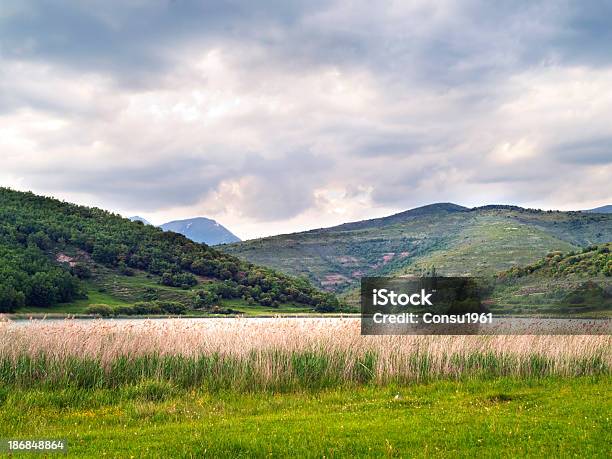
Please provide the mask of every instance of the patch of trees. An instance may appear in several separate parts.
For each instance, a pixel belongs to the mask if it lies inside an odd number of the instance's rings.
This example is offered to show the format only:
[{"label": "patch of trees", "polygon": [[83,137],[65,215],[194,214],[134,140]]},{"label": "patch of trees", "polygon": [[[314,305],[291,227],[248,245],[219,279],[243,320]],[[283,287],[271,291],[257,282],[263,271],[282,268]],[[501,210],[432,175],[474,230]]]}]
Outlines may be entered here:
[{"label": "patch of trees", "polygon": [[194,286],[198,283],[196,278],[193,274],[189,273],[179,272],[165,272],[161,277],[160,282],[162,285],[174,287],[188,288]]},{"label": "patch of trees", "polygon": [[41,307],[46,307],[56,303],[69,302],[84,295],[81,285],[77,277],[73,276],[69,271],[52,263],[37,246],[30,241],[26,247],[20,247],[7,243],[5,235],[0,235],[0,312],[11,312],[25,305]]},{"label": "patch of trees", "polygon": [[277,278],[263,273],[253,275],[247,279],[247,284],[242,284],[232,280],[226,280],[222,282],[209,284],[204,289],[196,291],[192,305],[196,309],[210,309],[218,305],[224,299],[242,299],[253,305],[257,304],[269,307],[278,307],[282,304],[288,303],[309,306],[318,312],[332,312],[340,309],[340,304],[334,294],[313,290],[306,281],[299,279],[294,279],[292,283],[279,282]]},{"label": "patch of trees", "polygon": [[499,278],[519,278],[540,271],[545,272],[552,277],[560,277],[575,274],[575,275],[594,276],[602,275],[608,277],[612,276],[612,257],[611,248],[612,244],[593,245],[588,246],[577,252],[572,251],[565,254],[557,251],[550,253],[545,257],[530,265],[524,266],[516,266],[501,274]]}]

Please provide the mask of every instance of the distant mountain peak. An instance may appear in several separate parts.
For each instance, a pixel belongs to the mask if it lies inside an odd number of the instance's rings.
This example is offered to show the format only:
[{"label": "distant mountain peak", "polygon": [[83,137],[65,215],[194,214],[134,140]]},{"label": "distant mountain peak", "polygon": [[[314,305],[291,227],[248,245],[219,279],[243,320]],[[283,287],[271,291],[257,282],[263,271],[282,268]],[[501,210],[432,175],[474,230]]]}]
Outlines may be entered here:
[{"label": "distant mountain peak", "polygon": [[242,241],[222,225],[212,219],[201,217],[195,217],[190,219],[176,220],[160,225],[164,231],[171,231],[182,234],[196,242],[205,243],[209,245],[214,245],[225,244]]},{"label": "distant mountain peak", "polygon": [[139,216],[131,216],[133,217],[129,217],[129,220],[136,222],[137,221],[141,222],[146,225],[152,225],[151,223],[144,218]]},{"label": "distant mountain peak", "polygon": [[399,215],[423,215],[431,213],[444,212],[464,212],[470,210],[469,208],[453,203],[449,202],[442,203],[434,203],[410,209],[391,216],[392,217]]},{"label": "distant mountain peak", "polygon": [[454,213],[455,212],[465,212],[470,210],[469,208],[449,202],[443,203],[435,203],[422,206],[411,209],[388,216],[360,221],[347,223],[328,229],[333,230],[337,228],[346,229],[354,229],[374,227],[396,223],[422,216],[429,215]]}]

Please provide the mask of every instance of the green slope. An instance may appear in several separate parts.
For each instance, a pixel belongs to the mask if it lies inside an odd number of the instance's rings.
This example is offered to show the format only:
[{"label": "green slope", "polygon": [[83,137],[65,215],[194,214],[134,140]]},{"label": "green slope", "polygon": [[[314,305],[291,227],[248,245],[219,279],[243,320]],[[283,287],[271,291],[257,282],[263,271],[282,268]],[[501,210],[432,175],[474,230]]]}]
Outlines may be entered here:
[{"label": "green slope", "polygon": [[336,309],[339,304],[333,295],[318,291],[305,280],[293,278],[267,268],[256,266],[202,244],[195,243],[182,235],[132,221],[99,209],[79,206],[32,194],[0,188],[0,312],[82,312],[89,304],[102,303],[110,307],[100,309],[101,313],[115,313],[119,307],[122,314],[141,313],[200,313],[227,312],[241,306],[251,310],[257,307],[274,311],[280,308],[294,307],[301,311],[315,310],[324,312]]},{"label": "green slope", "polygon": [[338,292],[352,291],[362,276],[416,273],[435,267],[440,274],[482,275],[493,274],[515,266],[532,263],[552,251],[571,251],[588,244],[612,241],[612,215],[530,210],[511,206],[491,206],[469,209],[451,204],[438,204],[415,209],[388,217],[299,233],[271,237],[222,246],[221,250],[249,261],[275,268],[287,273],[306,277],[319,287]]},{"label": "green slope", "polygon": [[558,238],[535,225],[526,224],[514,219],[510,220],[492,212],[478,212],[473,214],[473,219],[457,229],[457,233],[450,237],[443,247],[429,251],[422,255],[414,257],[410,265],[403,269],[402,273],[417,274],[434,266],[437,272],[447,275],[469,275],[474,276],[487,275],[519,265],[523,265],[543,256],[551,250],[568,251],[575,249],[575,245],[565,240]]},{"label": "green slope", "polygon": [[612,312],[612,243],[589,246],[580,251],[567,253],[551,252],[545,257],[530,265],[513,268],[498,275],[497,281],[489,302],[490,308],[496,312],[565,314],[566,313],[602,316],[609,316]]}]

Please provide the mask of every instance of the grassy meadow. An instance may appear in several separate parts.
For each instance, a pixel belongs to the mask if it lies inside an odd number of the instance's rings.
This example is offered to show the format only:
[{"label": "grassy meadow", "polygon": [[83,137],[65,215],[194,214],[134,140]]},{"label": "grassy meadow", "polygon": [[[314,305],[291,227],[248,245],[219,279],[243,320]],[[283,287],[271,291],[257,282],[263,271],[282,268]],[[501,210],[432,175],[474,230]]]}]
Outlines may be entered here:
[{"label": "grassy meadow", "polygon": [[358,319],[240,319],[112,321],[37,321],[0,323],[0,438],[66,438],[70,453],[85,457],[267,457],[447,456],[573,456],[606,457],[610,442],[610,430],[612,338],[603,336],[360,336]]},{"label": "grassy meadow", "polygon": [[170,385],[150,382],[113,389],[43,388],[10,388],[1,391],[0,436],[6,438],[29,438],[34,434],[38,437],[67,439],[69,456],[92,457],[307,457],[609,457],[611,436],[609,376],[586,376],[571,378],[550,377],[525,379],[507,378],[425,382],[407,385],[366,386],[285,393],[185,390]]}]

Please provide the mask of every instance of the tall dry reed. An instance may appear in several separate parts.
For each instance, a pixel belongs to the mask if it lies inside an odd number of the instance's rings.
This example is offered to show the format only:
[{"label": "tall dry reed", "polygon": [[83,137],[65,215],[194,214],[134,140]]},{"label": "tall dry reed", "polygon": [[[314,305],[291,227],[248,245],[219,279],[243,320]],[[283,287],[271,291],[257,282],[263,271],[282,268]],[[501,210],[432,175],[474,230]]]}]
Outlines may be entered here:
[{"label": "tall dry reed", "polygon": [[196,320],[174,320],[120,321],[31,321],[26,324],[7,322],[0,324],[0,383],[26,386],[40,384],[105,387],[151,379],[168,381],[177,385],[239,390],[313,388],[347,384],[407,382],[440,378],[515,376],[523,377],[557,375],[608,374],[612,360],[612,338],[608,336],[360,336],[358,319],[218,319]]}]

